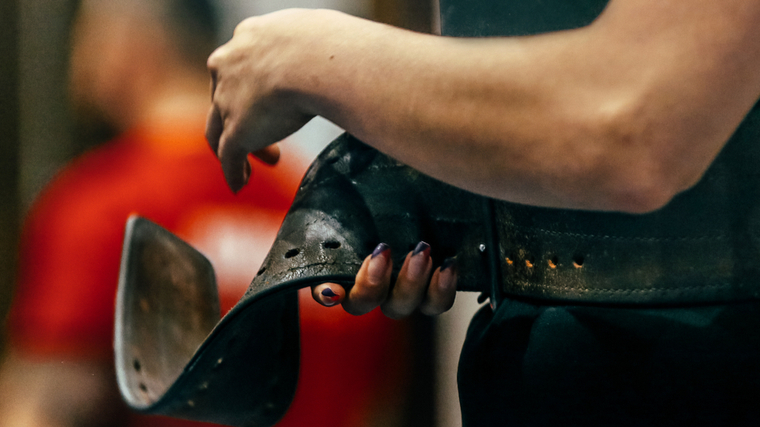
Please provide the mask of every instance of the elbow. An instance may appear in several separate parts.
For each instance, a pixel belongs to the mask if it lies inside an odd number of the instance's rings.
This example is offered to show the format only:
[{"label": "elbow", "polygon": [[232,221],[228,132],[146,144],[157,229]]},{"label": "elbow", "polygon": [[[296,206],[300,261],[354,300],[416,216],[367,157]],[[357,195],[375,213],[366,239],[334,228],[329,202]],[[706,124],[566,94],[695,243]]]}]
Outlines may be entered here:
[{"label": "elbow", "polygon": [[600,197],[605,209],[634,214],[644,214],[656,211],[666,206],[680,193],[692,187],[699,181],[712,160],[705,157],[692,157],[694,139],[686,132],[679,132],[678,120],[666,119],[664,115],[643,114],[641,108],[625,108],[599,122],[604,123],[598,135],[600,143],[590,162],[590,174],[602,192]]},{"label": "elbow", "polygon": [[636,182],[627,182],[610,190],[606,196],[605,208],[608,210],[632,214],[645,214],[655,212],[665,206],[679,193],[659,182],[647,182],[638,181]]},{"label": "elbow", "polygon": [[614,165],[607,181],[610,185],[605,186],[606,195],[602,197],[607,200],[608,208],[615,211],[634,214],[644,214],[656,211],[666,206],[680,193],[694,186],[700,179],[704,171],[678,160],[671,161],[654,150],[638,159],[633,159]]},{"label": "elbow", "polygon": [[656,211],[666,206],[680,193],[694,186],[701,178],[706,168],[689,162],[687,158],[678,155],[677,142],[660,140],[654,141],[641,138],[632,145],[630,138],[623,143],[609,145],[613,151],[606,157],[603,165],[597,165],[593,174],[596,183],[605,183],[598,186],[602,192],[601,198],[607,209],[632,214],[644,214]]}]

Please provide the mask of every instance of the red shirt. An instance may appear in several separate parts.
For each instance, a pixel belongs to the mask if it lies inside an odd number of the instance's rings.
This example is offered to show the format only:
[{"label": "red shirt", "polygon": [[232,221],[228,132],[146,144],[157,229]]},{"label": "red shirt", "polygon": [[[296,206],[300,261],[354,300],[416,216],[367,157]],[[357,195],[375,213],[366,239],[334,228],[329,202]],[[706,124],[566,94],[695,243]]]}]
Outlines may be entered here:
[{"label": "red shirt", "polygon": [[[240,299],[268,251],[296,191],[306,165],[284,143],[281,161],[274,167],[253,160],[253,175],[248,185],[235,196],[226,186],[219,164],[207,146],[197,126],[155,134],[136,129],[74,161],[46,189],[28,214],[22,235],[18,286],[9,324],[11,344],[30,358],[90,360],[94,363],[113,363],[112,339],[115,295],[124,230],[128,216],[134,212],[169,229],[205,254],[215,267],[223,315]],[[383,406],[398,403],[409,368],[402,360],[408,346],[406,323],[391,321],[377,312],[358,317],[348,315],[339,308],[328,309],[317,305],[306,291],[301,294],[302,359],[299,383],[294,402],[279,426],[359,426]],[[134,425],[151,426],[149,418],[135,416]],[[158,425],[194,425],[160,419]]]}]

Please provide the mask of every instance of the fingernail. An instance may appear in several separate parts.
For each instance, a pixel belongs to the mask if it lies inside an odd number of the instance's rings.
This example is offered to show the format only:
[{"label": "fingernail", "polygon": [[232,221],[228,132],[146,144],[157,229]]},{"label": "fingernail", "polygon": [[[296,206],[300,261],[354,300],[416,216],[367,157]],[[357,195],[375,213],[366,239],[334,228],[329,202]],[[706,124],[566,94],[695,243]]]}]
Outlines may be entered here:
[{"label": "fingernail", "polygon": [[371,257],[373,259],[379,255],[389,250],[390,248],[387,244],[383,243],[379,243],[373,251]]},{"label": "fingernail", "polygon": [[449,257],[451,258],[446,258],[441,265],[440,269],[441,273],[448,269],[451,268],[454,273],[456,272],[456,257]]},{"label": "fingernail", "polygon": [[456,284],[457,276],[457,268],[456,257],[452,257],[444,260],[440,267],[439,286],[442,290],[449,290],[455,288]]},{"label": "fingernail", "polygon": [[413,251],[412,256],[415,256],[427,250],[429,253],[430,245],[423,241],[420,241],[417,245]]},{"label": "fingernail", "polygon": [[340,296],[334,292],[331,288],[327,287],[321,291],[322,298],[321,298],[324,304],[330,306],[336,304],[340,298]]},{"label": "fingernail", "polygon": [[333,298],[339,296],[334,292],[333,292],[331,288],[325,288],[321,293],[322,295]]},{"label": "fingernail", "polygon": [[384,243],[380,243],[372,253],[367,272],[369,277],[372,282],[379,282],[384,275],[388,262],[390,254],[390,247]]},{"label": "fingernail", "polygon": [[[425,242],[421,241],[415,248],[409,261],[408,272],[412,277],[418,277],[425,274],[429,261],[430,246]],[[424,256],[416,256],[420,254]]]}]

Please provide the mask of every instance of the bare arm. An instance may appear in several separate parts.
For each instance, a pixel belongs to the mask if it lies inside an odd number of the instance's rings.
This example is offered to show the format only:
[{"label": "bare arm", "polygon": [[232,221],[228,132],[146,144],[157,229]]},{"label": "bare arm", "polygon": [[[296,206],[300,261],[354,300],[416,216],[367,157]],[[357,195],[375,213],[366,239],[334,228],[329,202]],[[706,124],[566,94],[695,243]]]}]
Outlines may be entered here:
[{"label": "bare arm", "polygon": [[[412,33],[330,11],[289,10],[248,20],[239,26],[233,39],[208,58],[214,84],[207,134],[233,190],[243,186],[249,173],[244,153],[262,149],[290,134],[316,115],[322,115],[374,147],[427,174],[474,192],[515,202],[554,207],[640,212],[655,210],[698,181],[760,94],[760,2],[748,0],[613,0],[593,24],[580,29],[519,38],[459,39]],[[455,268],[431,272],[425,252],[407,259],[392,294],[388,295],[390,263],[383,257],[367,258],[348,297],[337,284],[315,286],[313,297],[327,306],[341,302],[348,311],[359,314],[380,305],[393,317],[406,315],[419,304],[431,315],[446,310],[454,299]],[[324,296],[325,286],[337,291],[337,297]]]},{"label": "bare arm", "polygon": [[506,200],[546,206],[640,212],[659,208],[673,196],[696,182],[760,94],[760,3],[752,1],[679,1],[613,0],[598,21],[582,29],[521,38],[457,39],[418,34],[328,11],[287,11],[246,21],[237,29],[235,37],[212,56],[208,64],[217,77],[214,104],[218,124],[210,126],[209,140],[220,143],[219,153],[231,184],[241,186],[242,152],[261,148],[283,138],[314,115],[323,115],[374,147],[428,174],[468,190]]}]

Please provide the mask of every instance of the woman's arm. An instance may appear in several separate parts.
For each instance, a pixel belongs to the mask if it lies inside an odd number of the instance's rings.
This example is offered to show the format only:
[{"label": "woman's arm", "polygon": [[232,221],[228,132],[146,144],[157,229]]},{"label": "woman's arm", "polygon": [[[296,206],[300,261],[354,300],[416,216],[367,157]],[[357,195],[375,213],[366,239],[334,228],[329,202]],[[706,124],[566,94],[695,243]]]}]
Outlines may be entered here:
[{"label": "woman's arm", "polygon": [[[233,189],[243,187],[250,170],[244,153],[275,148],[271,145],[320,114],[370,145],[427,174],[470,191],[510,201],[543,206],[647,213],[666,204],[673,196],[696,183],[760,95],[760,2],[748,0],[612,0],[600,17],[588,27],[534,36],[509,38],[459,39],[417,34],[330,11],[290,10],[247,20],[238,27],[232,40],[214,53],[208,62],[214,88],[206,134]],[[391,264],[385,251],[367,258],[349,295],[334,283],[314,287],[314,298],[327,306],[341,302],[349,312],[360,314],[380,305],[392,317],[404,316],[420,305],[429,315],[444,311],[453,303],[457,264],[430,272],[429,257],[424,251],[408,257],[390,296],[389,287]]]},{"label": "woman's arm", "polygon": [[555,207],[642,212],[656,209],[696,182],[760,95],[760,3],[746,0],[697,1],[614,0],[594,23],[581,29],[517,38],[459,39],[419,34],[325,10],[290,10],[243,21],[230,42],[217,50],[208,61],[215,80],[214,107],[210,116],[208,138],[218,152],[232,187],[243,186],[245,152],[258,150],[287,136],[315,115],[326,117],[370,145],[429,175],[474,192],[516,202]]}]

